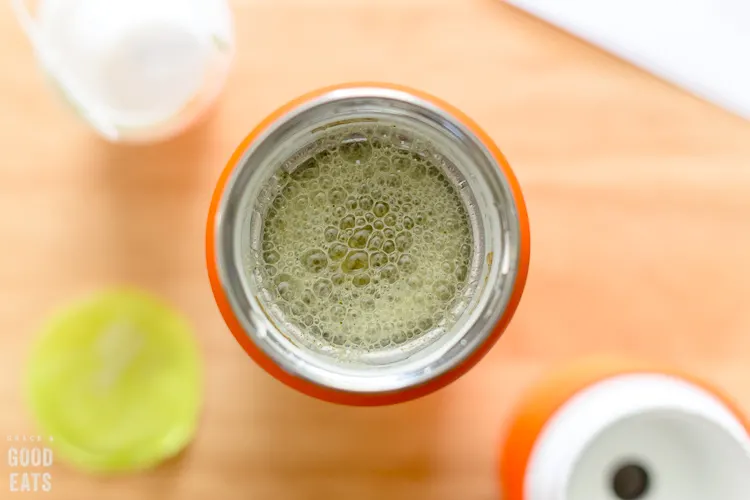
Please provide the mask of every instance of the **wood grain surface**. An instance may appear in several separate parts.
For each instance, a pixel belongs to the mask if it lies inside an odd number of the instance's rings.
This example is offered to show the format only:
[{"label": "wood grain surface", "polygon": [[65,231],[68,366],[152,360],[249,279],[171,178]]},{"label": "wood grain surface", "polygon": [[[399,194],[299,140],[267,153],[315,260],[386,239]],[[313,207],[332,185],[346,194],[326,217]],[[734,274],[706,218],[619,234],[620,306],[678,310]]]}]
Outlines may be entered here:
[{"label": "wood grain surface", "polygon": [[[0,9],[0,142],[3,151],[0,172],[0,437],[5,437],[33,433],[19,386],[29,343],[47,313],[81,294],[122,283],[148,288],[181,308],[194,324],[206,364],[205,411],[194,446],[179,460],[144,475],[97,480],[55,464],[51,492],[16,496],[68,500],[344,499],[373,500],[487,500],[497,498],[495,467],[498,439],[509,411],[529,383],[554,364],[601,351],[667,361],[721,384],[750,409],[750,125],[499,2],[492,0],[234,0],[239,43],[236,64],[221,101],[208,121],[177,140],[153,147],[128,148],[104,144],[70,113],[47,86],[6,3]],[[325,84],[368,79],[408,84],[447,99],[476,119],[495,139],[515,169],[526,194],[532,226],[532,259],[527,289],[514,322],[494,350],[470,374],[445,390],[417,402],[386,408],[363,409],[332,406],[289,391],[252,364],[228,332],[214,306],[204,267],[203,235],[206,211],[214,182],[233,149],[261,118],[294,96]],[[9,467],[0,461],[0,498],[14,498],[7,489]]]}]

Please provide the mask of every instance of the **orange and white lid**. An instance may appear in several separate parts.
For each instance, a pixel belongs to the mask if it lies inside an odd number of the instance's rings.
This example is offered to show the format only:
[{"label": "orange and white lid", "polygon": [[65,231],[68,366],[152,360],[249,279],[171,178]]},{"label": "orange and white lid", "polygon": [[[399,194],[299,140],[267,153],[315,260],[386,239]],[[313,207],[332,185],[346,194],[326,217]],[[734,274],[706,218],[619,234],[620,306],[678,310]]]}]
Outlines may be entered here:
[{"label": "orange and white lid", "polygon": [[585,361],[553,373],[531,390],[514,415],[501,447],[499,471],[504,500],[745,500],[750,492],[750,426],[735,404],[717,388],[691,375],[635,362],[607,359]]}]

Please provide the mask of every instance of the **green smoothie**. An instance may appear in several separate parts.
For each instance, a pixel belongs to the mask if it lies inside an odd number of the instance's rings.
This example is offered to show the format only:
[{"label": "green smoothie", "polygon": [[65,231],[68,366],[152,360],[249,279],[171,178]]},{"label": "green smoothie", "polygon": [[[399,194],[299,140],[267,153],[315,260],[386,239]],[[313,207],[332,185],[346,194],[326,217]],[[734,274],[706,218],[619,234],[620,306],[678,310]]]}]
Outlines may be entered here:
[{"label": "green smoothie", "polygon": [[416,339],[437,328],[447,328],[466,299],[467,284],[473,253],[472,226],[458,183],[448,175],[428,149],[412,144],[406,149],[394,141],[385,141],[380,133],[358,130],[324,140],[311,156],[302,157],[294,168],[277,174],[274,195],[264,221],[261,244],[261,257],[255,270],[268,304],[281,311],[284,320],[298,329],[315,344],[359,352],[393,348]]}]

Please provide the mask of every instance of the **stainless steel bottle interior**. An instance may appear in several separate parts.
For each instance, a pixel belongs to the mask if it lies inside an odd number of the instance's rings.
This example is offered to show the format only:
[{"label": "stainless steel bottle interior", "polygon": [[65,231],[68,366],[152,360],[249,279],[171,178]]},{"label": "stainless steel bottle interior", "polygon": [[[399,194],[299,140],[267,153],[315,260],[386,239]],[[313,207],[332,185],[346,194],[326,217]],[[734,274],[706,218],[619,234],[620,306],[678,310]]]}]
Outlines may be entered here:
[{"label": "stainless steel bottle interior", "polygon": [[[235,314],[252,341],[285,370],[319,385],[343,391],[370,393],[391,392],[424,383],[457,366],[485,341],[503,315],[516,282],[519,254],[520,227],[517,206],[508,182],[491,153],[465,126],[438,106],[403,91],[379,88],[362,87],[331,91],[303,104],[277,120],[252,143],[229,180],[217,214],[217,259],[219,275]],[[343,361],[305,343],[304,338],[263,300],[253,268],[260,257],[260,240],[264,214],[272,199],[273,179],[280,169],[292,169],[320,147],[320,141],[333,130],[353,125],[389,127],[401,147],[406,148],[414,141],[425,142],[444,168],[444,174],[458,186],[471,219],[475,249],[464,306],[458,313],[458,318],[450,328],[438,328],[413,342]]]}]

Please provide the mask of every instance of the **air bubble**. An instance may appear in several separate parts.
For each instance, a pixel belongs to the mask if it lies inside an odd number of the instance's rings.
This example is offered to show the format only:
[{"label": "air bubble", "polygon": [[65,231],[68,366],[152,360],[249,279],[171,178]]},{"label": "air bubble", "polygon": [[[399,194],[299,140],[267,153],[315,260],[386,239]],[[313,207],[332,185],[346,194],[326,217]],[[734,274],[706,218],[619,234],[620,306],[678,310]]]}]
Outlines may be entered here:
[{"label": "air bubble", "polygon": [[367,286],[370,282],[370,276],[367,274],[362,274],[355,276],[352,278],[352,282],[354,286],[358,287],[362,287]]},{"label": "air bubble", "polygon": [[390,174],[386,176],[386,185],[392,188],[396,188],[400,187],[402,182],[399,176],[395,174]]},{"label": "air bubble", "polygon": [[276,176],[276,178],[278,185],[283,187],[285,185],[289,182],[290,178],[290,176],[288,172],[284,170],[281,170]]},{"label": "air bubble", "polygon": [[369,237],[373,230],[372,226],[366,226],[361,228],[354,231],[353,235],[349,238],[348,243],[349,247],[357,249],[366,247]]},{"label": "air bubble", "polygon": [[468,270],[467,266],[463,265],[461,265],[456,268],[455,273],[456,279],[462,282],[466,280],[468,274]]},{"label": "air bubble", "polygon": [[384,266],[388,263],[388,259],[387,255],[383,252],[374,252],[370,257],[370,266],[373,268],[380,268]]},{"label": "air bubble", "polygon": [[395,157],[392,162],[394,169],[398,172],[406,172],[410,167],[410,160],[404,157]]},{"label": "air bubble", "polygon": [[263,253],[263,259],[266,263],[270,264],[274,264],[278,262],[280,258],[280,253],[274,250],[270,250]]},{"label": "air bubble", "polygon": [[397,235],[395,241],[396,249],[401,252],[404,252],[409,249],[412,245],[413,241],[413,237],[410,233],[402,232]]},{"label": "air bubble", "polygon": [[310,289],[306,289],[304,290],[303,290],[301,295],[301,299],[304,304],[308,306],[312,305],[315,301],[315,297],[313,293]]},{"label": "air bubble", "polygon": [[327,196],[326,195],[323,191],[320,191],[314,194],[312,199],[315,206],[319,208],[325,206],[327,200]]},{"label": "air bubble", "polygon": [[426,173],[426,168],[424,164],[418,163],[414,164],[408,174],[414,179],[421,179],[425,177]]},{"label": "air bubble", "polygon": [[391,165],[391,162],[389,158],[385,157],[380,157],[376,159],[375,163],[375,167],[379,170],[381,171],[385,171],[389,169]]},{"label": "air bubble", "polygon": [[292,181],[285,186],[282,190],[282,195],[288,200],[293,199],[299,192],[300,188],[297,182]]},{"label": "air bubble", "polygon": [[367,269],[369,265],[368,262],[368,254],[364,251],[351,251],[346,257],[342,263],[341,268],[345,273],[349,273],[361,270]]},{"label": "air bubble", "polygon": [[285,300],[289,300],[293,299],[296,295],[297,284],[295,279],[290,275],[285,273],[277,276],[276,281],[276,290],[279,296]]},{"label": "air bubble", "polygon": [[373,250],[377,250],[382,247],[384,242],[384,238],[382,234],[378,233],[374,233],[370,238],[367,245],[367,248]]},{"label": "air bubble", "polygon": [[435,294],[439,299],[443,301],[447,301],[451,299],[455,292],[453,285],[446,281],[441,281],[436,282],[433,286],[433,290]]},{"label": "air bubble", "polygon": [[390,283],[394,283],[398,277],[398,270],[395,265],[391,264],[387,264],[381,269],[380,274],[381,278]]},{"label": "air bubble", "polygon": [[297,206],[306,207],[310,205],[309,197],[303,194],[300,194],[294,198],[294,202]]},{"label": "air bubble", "polygon": [[280,195],[273,200],[272,204],[275,208],[280,210],[284,208],[285,207],[287,202],[285,198],[284,197]]},{"label": "air bubble", "polygon": [[301,316],[306,313],[307,309],[307,307],[300,301],[295,301],[291,306],[291,311],[293,315],[297,316]]},{"label": "air bubble", "polygon": [[433,325],[432,319],[428,317],[424,317],[426,318],[421,318],[418,323],[418,327],[423,331],[428,331]]},{"label": "air bubble", "polygon": [[415,276],[410,276],[407,280],[407,282],[410,288],[415,289],[419,289],[421,288],[423,284],[423,280],[421,277],[414,275]]},{"label": "air bubble", "polygon": [[400,270],[406,273],[411,273],[415,271],[417,267],[416,260],[408,254],[402,254],[398,259],[398,266]]},{"label": "air bubble", "polygon": [[345,201],[346,197],[346,193],[343,189],[338,187],[334,187],[329,191],[329,195],[328,199],[332,204],[339,205]]},{"label": "air bubble", "polygon": [[385,202],[380,201],[376,203],[375,204],[373,208],[373,212],[377,217],[381,218],[385,216],[388,212],[389,211],[389,207],[387,203]]},{"label": "air bubble", "polygon": [[326,241],[330,242],[335,241],[338,235],[338,230],[336,227],[330,226],[325,229],[325,231],[324,236]]},{"label": "air bubble", "polygon": [[468,259],[470,258],[472,253],[472,247],[466,244],[462,244],[460,248],[460,253],[463,258]]},{"label": "air bubble", "polygon": [[399,345],[404,343],[407,339],[405,333],[399,333],[397,334],[396,334],[391,337],[391,341],[395,344]]},{"label": "air bubble", "polygon": [[332,290],[332,282],[327,279],[319,279],[314,283],[313,287],[313,291],[318,297],[323,298],[327,298],[331,294]]},{"label": "air bubble", "polygon": [[386,215],[383,219],[384,223],[388,226],[393,226],[396,224],[397,220],[396,215],[392,213]]},{"label": "air bubble", "polygon": [[339,226],[342,229],[347,229],[354,228],[356,224],[355,223],[355,217],[351,215],[347,215],[341,219]]},{"label": "air bubble", "polygon": [[343,259],[346,255],[348,251],[348,247],[341,243],[334,243],[329,247],[328,254],[332,261],[337,261]]},{"label": "air bubble", "polygon": [[382,247],[384,251],[385,252],[390,254],[390,253],[394,252],[396,248],[395,243],[393,240],[388,240],[384,242]]},{"label": "air bubble", "polygon": [[304,252],[300,259],[303,265],[308,271],[315,272],[319,272],[327,265],[328,261],[326,253],[319,249],[312,249]]},{"label": "air bubble", "polygon": [[372,209],[374,202],[371,196],[363,196],[359,198],[358,203],[359,207],[363,209],[364,210],[368,210]]}]

